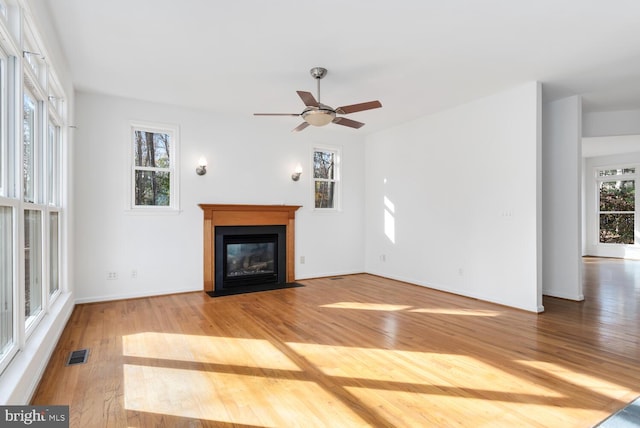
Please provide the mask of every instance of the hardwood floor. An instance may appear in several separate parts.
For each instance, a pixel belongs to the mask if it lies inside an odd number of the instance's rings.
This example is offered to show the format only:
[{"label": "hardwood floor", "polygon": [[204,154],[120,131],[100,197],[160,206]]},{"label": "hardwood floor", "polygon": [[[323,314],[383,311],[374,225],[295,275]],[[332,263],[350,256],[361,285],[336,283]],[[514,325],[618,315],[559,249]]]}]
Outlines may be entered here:
[{"label": "hardwood floor", "polygon": [[[590,427],[640,395],[640,261],[588,258],[584,260],[584,303],[545,297],[545,313],[538,315],[372,276],[358,275],[302,281],[306,287],[215,298],[200,292],[123,301],[77,305],[31,403],[39,405],[70,404],[71,427],[193,427],[206,426],[265,427],[319,426],[494,427]],[[91,349],[87,364],[64,366],[69,352],[82,348]]]}]

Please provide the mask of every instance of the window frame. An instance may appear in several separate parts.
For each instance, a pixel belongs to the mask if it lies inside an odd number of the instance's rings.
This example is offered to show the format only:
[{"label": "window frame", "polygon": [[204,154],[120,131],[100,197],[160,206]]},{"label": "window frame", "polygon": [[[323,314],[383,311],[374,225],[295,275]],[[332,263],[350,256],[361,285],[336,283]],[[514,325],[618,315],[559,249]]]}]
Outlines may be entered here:
[{"label": "window frame", "polygon": [[[61,288],[62,278],[61,274],[62,236],[62,215],[59,209],[49,209],[45,212],[47,228],[46,254],[43,255],[43,260],[46,256],[46,267],[45,271],[47,287],[46,291],[49,299],[49,304],[54,301],[61,292]],[[53,214],[57,217],[56,228],[56,241],[52,243],[52,231],[51,222]],[[55,254],[55,279],[53,269],[54,255]],[[52,280],[55,280],[56,287],[52,290]],[[55,252],[53,250],[55,244]]]},{"label": "window frame", "polygon": [[24,171],[22,175],[22,187],[21,198],[25,204],[35,204],[39,205],[45,203],[46,195],[46,186],[44,182],[46,175],[43,169],[45,167],[46,147],[44,140],[46,126],[43,121],[44,103],[44,97],[41,89],[34,85],[31,79],[25,75],[21,104],[22,104],[22,119],[21,148],[20,152],[21,160],[20,164],[23,169],[24,165],[24,100],[27,95],[34,100],[34,108],[32,150],[33,164],[31,165],[32,169],[32,200],[26,199],[25,188]]},{"label": "window frame", "polygon": [[8,58],[0,48],[0,197],[9,197],[9,177],[10,165],[9,161],[10,155],[7,130],[8,122],[7,112],[9,103],[8,98],[7,71],[9,64]]},{"label": "window frame", "polygon": [[[311,206],[313,207],[313,211],[319,213],[330,213],[341,212],[342,208],[342,148],[338,146],[322,145],[313,145],[311,153],[310,166],[311,176]],[[334,170],[334,179],[329,179],[319,178],[315,177],[315,152],[328,152],[333,153],[335,157]],[[316,207],[316,182],[323,182],[334,183],[333,207]]]},{"label": "window frame", "polygon": [[[128,148],[128,156],[130,176],[128,182],[128,199],[127,208],[130,212],[145,213],[176,213],[180,211],[179,188],[179,143],[179,126],[174,124],[134,121],[130,121],[129,136],[127,140]],[[170,135],[172,144],[169,147],[169,157],[170,161],[169,168],[151,167],[140,167],[136,166],[135,139],[135,131],[144,131],[158,133],[162,133]],[[167,171],[169,174],[169,199],[170,203],[167,205],[136,205],[135,197],[136,193],[136,171],[140,170],[145,171]]]},{"label": "window frame", "polygon": [[[44,142],[46,150],[46,164],[42,166],[45,171],[47,180],[45,192],[46,193],[45,204],[51,207],[61,207],[61,189],[62,153],[62,128],[58,119],[49,112],[46,126],[46,141]],[[54,141],[50,141],[50,134],[52,127],[54,134]]]},{"label": "window frame", "polygon": [[[640,242],[635,232],[640,229],[640,199],[636,194],[634,198],[634,211],[602,211],[600,208],[600,199],[601,193],[600,189],[601,183],[607,182],[624,181],[634,181],[634,188],[637,189],[637,186],[640,182],[640,164],[614,164],[616,165],[597,166],[593,169],[595,200],[595,231],[594,235],[597,246],[618,246],[623,247],[638,246]],[[600,216],[603,214],[633,214],[634,216],[634,243],[624,243],[600,242]],[[614,175],[599,175],[603,171],[622,169],[635,168],[635,173],[625,173]]]},{"label": "window frame", "polygon": [[[46,238],[47,226],[45,223],[46,213],[41,207],[35,204],[25,204],[22,209],[23,230],[22,233],[22,254],[23,274],[22,291],[24,297],[20,309],[23,310],[25,335],[28,339],[46,313],[48,302],[48,283],[45,266],[47,262],[45,257],[46,253],[48,239]],[[40,309],[35,315],[29,316],[26,315],[26,306],[27,302],[26,293],[26,250],[27,250],[25,241],[26,235],[26,211],[31,211],[39,213],[38,238],[39,247],[36,249],[38,258],[36,266],[40,277],[39,289],[40,287]]]},{"label": "window frame", "polygon": [[18,270],[20,263],[18,248],[19,239],[18,236],[18,223],[21,217],[18,215],[19,205],[18,200],[0,197],[0,206],[10,208],[12,212],[11,221],[12,230],[10,234],[12,239],[11,244],[12,263],[11,270],[12,302],[11,314],[12,324],[12,334],[11,343],[6,349],[4,354],[0,353],[0,374],[9,365],[12,359],[19,350],[20,338],[21,319],[18,315],[22,307],[21,305],[20,290],[22,287]]}]

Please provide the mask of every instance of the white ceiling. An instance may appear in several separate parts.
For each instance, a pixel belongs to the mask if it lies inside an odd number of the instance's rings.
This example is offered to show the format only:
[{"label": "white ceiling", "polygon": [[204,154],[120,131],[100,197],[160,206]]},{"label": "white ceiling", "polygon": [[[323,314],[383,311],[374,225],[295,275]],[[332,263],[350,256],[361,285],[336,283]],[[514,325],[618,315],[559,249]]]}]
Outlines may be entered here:
[{"label": "white ceiling", "polygon": [[[369,0],[365,1],[325,0],[179,0],[33,0],[29,1],[37,16],[51,16],[77,89],[210,110],[250,115],[254,112],[301,112],[303,105],[295,90],[317,92],[309,68],[322,65],[330,71],[322,83],[322,101],[334,107],[379,99],[384,108],[348,115],[368,125],[360,130],[345,128],[344,132],[364,132],[378,130],[534,80],[542,81],[545,100],[576,94],[583,94],[585,111],[640,109],[640,0]],[[288,131],[301,121],[292,117],[256,117],[254,121],[281,121]]]}]

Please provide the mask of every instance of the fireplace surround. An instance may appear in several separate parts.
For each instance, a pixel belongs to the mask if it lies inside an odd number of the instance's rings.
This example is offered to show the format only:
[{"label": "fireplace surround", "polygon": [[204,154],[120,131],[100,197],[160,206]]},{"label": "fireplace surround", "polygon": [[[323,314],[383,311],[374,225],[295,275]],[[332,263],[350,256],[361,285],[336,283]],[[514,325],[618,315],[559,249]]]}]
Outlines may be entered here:
[{"label": "fireplace surround", "polygon": [[228,227],[238,227],[236,235],[245,236],[254,234],[259,235],[270,235],[274,232],[258,232],[252,227],[261,226],[274,227],[283,226],[283,236],[284,257],[281,256],[282,248],[279,252],[279,257],[283,267],[279,271],[278,282],[293,282],[295,278],[295,213],[301,206],[281,205],[251,205],[229,204],[200,204],[203,214],[203,243],[204,269],[203,273],[204,291],[221,290],[219,281],[223,281],[216,272],[222,270],[220,264],[221,258],[215,255],[221,249],[216,247],[216,229],[220,228],[219,232]]}]

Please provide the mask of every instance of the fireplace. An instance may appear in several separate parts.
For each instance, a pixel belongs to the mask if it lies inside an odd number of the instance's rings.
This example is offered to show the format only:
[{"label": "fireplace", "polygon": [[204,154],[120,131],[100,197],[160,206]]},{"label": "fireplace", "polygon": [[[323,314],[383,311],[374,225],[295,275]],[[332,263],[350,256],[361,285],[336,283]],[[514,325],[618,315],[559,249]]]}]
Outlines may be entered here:
[{"label": "fireplace", "polygon": [[215,290],[221,290],[238,287],[286,282],[286,226],[215,226]]},{"label": "fireplace", "polygon": [[[273,247],[276,254],[277,264],[274,260],[274,269],[277,270],[276,281],[286,283],[295,282],[295,212],[301,207],[290,205],[251,205],[229,204],[200,204],[203,214],[203,272],[204,292],[214,292],[223,287],[228,289],[239,288],[235,280],[244,281],[254,269],[262,276],[255,281],[273,280],[274,274],[270,272],[268,260],[257,261],[258,257],[265,258],[264,254],[257,256],[252,260],[248,254],[237,255],[238,253],[257,252],[269,249],[269,235],[278,234],[278,241]],[[224,240],[218,242],[217,231],[224,232],[226,227],[233,227],[231,235],[238,235],[228,241],[226,257]],[[240,265],[253,266],[246,272],[234,270],[234,266]],[[225,264],[223,260],[228,259],[230,251],[233,258],[227,263],[225,275]],[[253,227],[268,227],[261,230]]]}]

